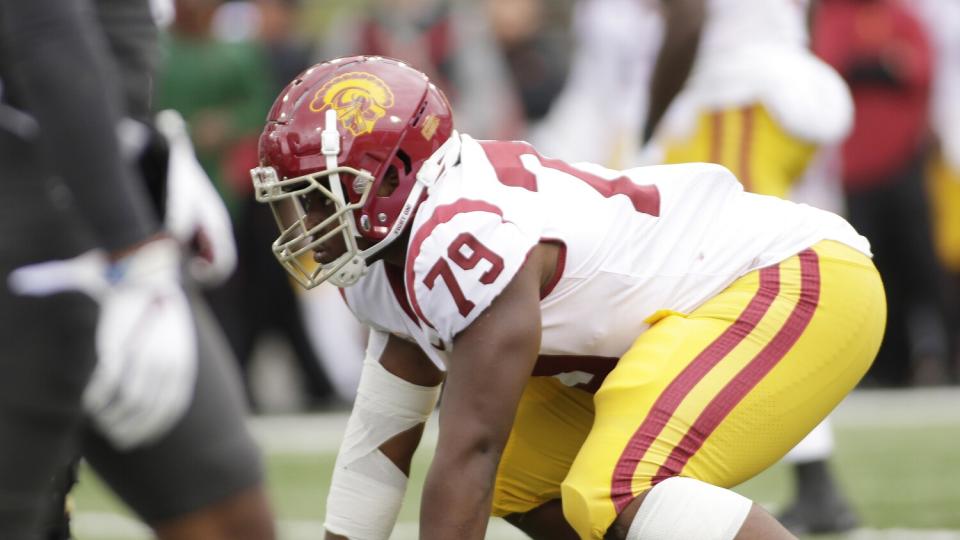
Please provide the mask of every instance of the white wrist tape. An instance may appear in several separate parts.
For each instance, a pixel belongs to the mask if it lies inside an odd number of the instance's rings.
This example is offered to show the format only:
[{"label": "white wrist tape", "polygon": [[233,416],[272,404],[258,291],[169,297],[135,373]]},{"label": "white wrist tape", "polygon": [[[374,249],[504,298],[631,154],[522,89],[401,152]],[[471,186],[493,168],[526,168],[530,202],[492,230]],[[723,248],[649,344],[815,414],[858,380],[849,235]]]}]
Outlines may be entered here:
[{"label": "white wrist tape", "polygon": [[732,491],[690,478],[672,477],[656,485],[644,499],[627,533],[626,540],[733,540],[746,519],[753,504],[750,500]]},{"label": "white wrist tape", "polygon": [[354,540],[386,540],[393,529],[406,487],[407,477],[378,449],[381,445],[397,435],[425,422],[433,411],[440,393],[440,386],[424,387],[407,382],[386,370],[378,361],[386,344],[386,334],[372,332],[353,409],[337,459],[327,503],[327,513],[324,526],[327,530]]}]

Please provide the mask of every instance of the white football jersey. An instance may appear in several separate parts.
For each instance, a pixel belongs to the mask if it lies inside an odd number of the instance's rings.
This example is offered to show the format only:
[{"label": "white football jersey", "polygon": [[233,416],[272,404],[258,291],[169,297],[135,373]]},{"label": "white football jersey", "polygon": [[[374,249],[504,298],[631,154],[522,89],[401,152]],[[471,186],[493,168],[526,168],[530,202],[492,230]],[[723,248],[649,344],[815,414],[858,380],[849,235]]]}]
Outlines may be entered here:
[{"label": "white football jersey", "polygon": [[741,47],[751,47],[769,44],[775,46],[785,45],[807,47],[808,35],[806,28],[806,17],[810,0],[707,0],[706,5],[706,24],[701,41],[701,45],[704,55],[716,50],[729,51]]},{"label": "white football jersey", "polygon": [[664,120],[662,136],[684,138],[696,125],[696,116],[705,109],[726,109],[762,103],[785,130],[803,140],[821,144],[837,144],[851,129],[853,117],[852,99],[844,81],[833,69],[814,55],[808,48],[807,15],[809,0],[707,0],[704,25],[694,64],[683,93],[676,99]]},{"label": "white football jersey", "polygon": [[[541,299],[542,327],[540,375],[567,371],[572,358],[586,358],[602,371],[607,371],[649,325],[646,320],[663,309],[687,314],[748,272],[779,262],[824,239],[837,240],[869,255],[869,243],[836,214],[774,198],[746,193],[729,170],[713,164],[689,164],[643,167],[621,172],[586,164],[571,165],[539,155],[528,143],[481,141],[462,135],[457,159],[447,161],[412,223],[404,275],[390,274],[379,262],[344,295],[358,317],[379,329],[415,340],[442,369],[456,335],[472,323],[501,293],[539,242],[556,242],[561,254],[555,277]],[[569,382],[589,383],[589,377]]]},{"label": "white football jersey", "polygon": [[636,0],[594,0],[574,3],[573,25],[575,48],[566,82],[544,118],[531,124],[525,138],[533,143],[541,152],[576,161],[587,161],[619,169],[637,164],[634,159],[640,148],[639,136],[642,132],[647,108],[650,78],[662,40],[662,21],[657,8]]}]

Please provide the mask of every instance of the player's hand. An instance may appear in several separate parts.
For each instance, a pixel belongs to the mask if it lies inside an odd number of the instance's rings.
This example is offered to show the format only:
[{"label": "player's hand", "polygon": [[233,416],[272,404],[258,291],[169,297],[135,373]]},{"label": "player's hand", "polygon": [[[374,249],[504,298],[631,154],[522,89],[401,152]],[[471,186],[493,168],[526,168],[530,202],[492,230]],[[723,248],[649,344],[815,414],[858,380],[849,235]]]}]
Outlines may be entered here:
[{"label": "player's hand", "polygon": [[99,430],[119,449],[127,449],[150,443],[163,435],[177,422],[189,405],[193,395],[196,377],[197,349],[195,329],[188,301],[179,281],[179,245],[171,238],[158,238],[143,244],[112,261],[101,252],[90,252],[70,260],[39,263],[17,269],[10,275],[10,287],[15,293],[40,296],[69,291],[82,291],[98,301],[101,309],[96,336],[98,363],[83,396],[84,407]]},{"label": "player's hand", "polygon": [[188,301],[179,281],[179,247],[173,239],[161,239],[147,243],[109,266],[110,287],[101,300],[101,313],[97,331],[98,365],[83,397],[86,409],[105,436],[120,449],[130,448],[151,442],[168,431],[188,408],[194,392],[197,357],[196,330]]},{"label": "player's hand", "polygon": [[175,110],[165,110],[157,114],[156,121],[158,130],[167,140],[170,148],[168,165],[165,227],[188,251],[187,267],[191,277],[206,285],[216,285],[226,280],[235,269],[237,261],[236,246],[229,214],[221,198],[197,160],[183,119]]}]

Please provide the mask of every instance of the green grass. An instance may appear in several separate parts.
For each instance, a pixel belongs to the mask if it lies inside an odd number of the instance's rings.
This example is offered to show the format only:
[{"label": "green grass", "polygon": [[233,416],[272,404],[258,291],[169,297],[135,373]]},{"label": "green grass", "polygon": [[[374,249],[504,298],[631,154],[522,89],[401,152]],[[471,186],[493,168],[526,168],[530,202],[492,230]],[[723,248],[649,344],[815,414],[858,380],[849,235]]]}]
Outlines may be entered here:
[{"label": "green grass", "polygon": [[[960,424],[940,426],[902,427],[893,428],[844,426],[836,428],[837,446],[834,467],[845,490],[849,494],[868,528],[952,529],[960,531]],[[280,520],[321,521],[334,457],[331,453],[311,454],[272,454],[267,459],[270,493]],[[738,491],[759,502],[779,508],[788,501],[791,491],[790,471],[785,465],[779,464],[739,487]],[[89,470],[83,469],[75,499],[78,512],[126,512]],[[404,522],[415,522],[418,514],[418,496],[428,462],[428,452],[419,452],[414,462],[410,486],[400,518]],[[111,540],[133,540],[138,537],[110,536]],[[78,540],[100,540],[94,537],[81,535]]]},{"label": "green grass", "polygon": [[[930,427],[918,427],[890,429],[844,427],[836,429],[837,449],[833,466],[844,489],[853,501],[867,528],[913,528],[960,529],[960,426]],[[792,482],[789,469],[781,463],[742,485],[736,490],[755,500],[781,506],[790,499]]]}]

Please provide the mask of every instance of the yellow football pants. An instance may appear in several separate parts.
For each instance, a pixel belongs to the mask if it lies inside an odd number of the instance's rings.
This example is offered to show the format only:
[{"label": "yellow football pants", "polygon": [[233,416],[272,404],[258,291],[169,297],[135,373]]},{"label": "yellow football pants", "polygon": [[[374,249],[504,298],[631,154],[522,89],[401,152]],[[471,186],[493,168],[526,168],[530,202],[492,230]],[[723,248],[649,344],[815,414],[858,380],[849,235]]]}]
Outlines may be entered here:
[{"label": "yellow football pants", "polygon": [[939,154],[934,157],[928,170],[928,191],[930,195],[934,242],[939,259],[948,270],[953,273],[960,273],[960,170],[952,169],[943,157]]},{"label": "yellow football pants", "polygon": [[681,475],[726,487],[735,486],[776,462],[829,413],[863,376],[879,348],[886,317],[885,297],[879,275],[869,258],[842,244],[826,240],[781,263],[747,274],[689,314],[668,313],[641,335],[606,378],[595,395],[565,385],[551,377],[533,377],[525,390],[499,469],[494,497],[494,516],[526,512],[550,500],[562,498],[564,514],[583,539],[601,539],[619,512],[635,497],[665,478]]},{"label": "yellow football pants", "polygon": [[668,140],[664,142],[666,163],[707,162],[720,164],[731,170],[740,180],[746,191],[786,198],[790,188],[803,173],[815,153],[817,146],[794,137],[784,131],[761,104],[741,108],[702,112],[698,118],[696,130],[687,140]]}]

